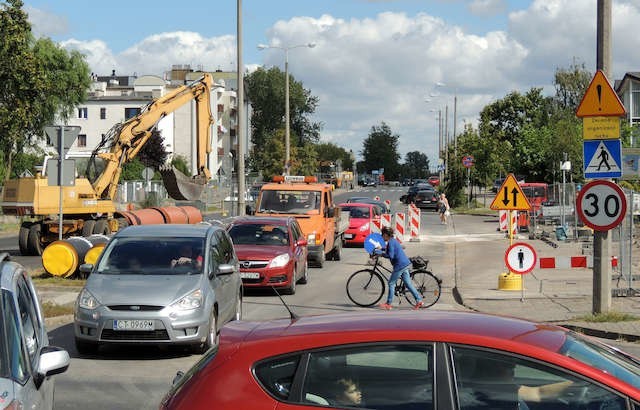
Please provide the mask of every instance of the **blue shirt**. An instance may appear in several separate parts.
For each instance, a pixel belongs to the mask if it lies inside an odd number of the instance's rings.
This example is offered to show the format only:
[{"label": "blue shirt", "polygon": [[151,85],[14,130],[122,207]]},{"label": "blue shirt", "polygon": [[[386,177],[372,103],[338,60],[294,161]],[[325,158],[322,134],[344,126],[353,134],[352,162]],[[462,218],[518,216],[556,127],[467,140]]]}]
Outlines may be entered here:
[{"label": "blue shirt", "polygon": [[387,244],[386,250],[376,250],[376,254],[378,254],[384,257],[389,258],[391,263],[393,267],[393,271],[396,272],[405,268],[411,264],[410,260],[406,255],[400,243],[394,238],[390,238]]}]

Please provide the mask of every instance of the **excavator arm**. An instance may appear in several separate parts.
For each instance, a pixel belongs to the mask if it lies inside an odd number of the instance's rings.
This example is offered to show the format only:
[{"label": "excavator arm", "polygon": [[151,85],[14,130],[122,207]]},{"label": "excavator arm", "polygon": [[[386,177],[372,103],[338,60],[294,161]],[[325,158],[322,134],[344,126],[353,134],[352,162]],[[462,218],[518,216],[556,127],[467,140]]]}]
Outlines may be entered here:
[{"label": "excavator arm", "polygon": [[109,133],[114,135],[110,151],[96,154],[105,161],[104,171],[97,177],[93,183],[94,190],[99,198],[112,200],[115,196],[118,183],[124,164],[135,158],[140,150],[152,135],[152,131],[160,120],[192,100],[196,102],[197,139],[196,143],[197,155],[196,159],[198,174],[190,178],[171,167],[160,170],[168,193],[172,198],[180,200],[193,200],[198,199],[211,175],[207,162],[208,155],[211,151],[211,126],[214,120],[211,111],[211,89],[213,82],[211,75],[206,73],[201,78],[190,84],[182,86],[163,96],[156,99],[146,106],[139,114],[123,123],[115,125]]}]

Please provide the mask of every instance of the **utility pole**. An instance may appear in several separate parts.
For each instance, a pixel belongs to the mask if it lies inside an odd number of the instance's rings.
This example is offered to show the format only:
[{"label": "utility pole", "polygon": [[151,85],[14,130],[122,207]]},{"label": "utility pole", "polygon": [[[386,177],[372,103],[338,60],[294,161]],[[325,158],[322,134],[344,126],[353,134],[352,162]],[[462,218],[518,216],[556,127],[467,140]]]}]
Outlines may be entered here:
[{"label": "utility pole", "polygon": [[[594,314],[610,312],[611,304],[611,267],[610,262],[611,244],[609,236],[609,231],[594,231],[593,262],[593,298],[592,309]],[[606,78],[610,78],[612,72],[611,41],[611,27],[612,21],[611,6],[612,8],[611,0],[597,0],[597,70],[602,70]]]},{"label": "utility pole", "polygon": [[244,71],[242,54],[242,0],[237,0],[237,92],[238,93],[237,100],[237,122],[236,133],[238,140],[237,167],[238,189],[238,215],[245,215],[246,211],[245,196],[245,154],[246,150],[245,141],[245,123],[244,100]]}]

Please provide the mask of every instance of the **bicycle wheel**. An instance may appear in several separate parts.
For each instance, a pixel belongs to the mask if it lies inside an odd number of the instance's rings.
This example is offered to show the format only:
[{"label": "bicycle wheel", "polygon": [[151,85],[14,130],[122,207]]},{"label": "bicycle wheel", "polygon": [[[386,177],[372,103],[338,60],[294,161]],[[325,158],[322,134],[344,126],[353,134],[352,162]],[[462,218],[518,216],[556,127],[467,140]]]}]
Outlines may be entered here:
[{"label": "bicycle wheel", "polygon": [[365,269],[353,273],[349,278],[346,285],[347,294],[350,300],[355,304],[362,307],[369,307],[380,301],[384,294],[385,290],[385,282],[379,273],[370,269]]},{"label": "bicycle wheel", "polygon": [[[435,277],[430,271],[422,270],[417,270],[410,273],[414,285],[423,298],[423,308],[427,308],[435,304],[439,300],[441,293],[441,280]],[[412,294],[405,287],[405,297],[410,304],[415,305],[416,302]]]}]

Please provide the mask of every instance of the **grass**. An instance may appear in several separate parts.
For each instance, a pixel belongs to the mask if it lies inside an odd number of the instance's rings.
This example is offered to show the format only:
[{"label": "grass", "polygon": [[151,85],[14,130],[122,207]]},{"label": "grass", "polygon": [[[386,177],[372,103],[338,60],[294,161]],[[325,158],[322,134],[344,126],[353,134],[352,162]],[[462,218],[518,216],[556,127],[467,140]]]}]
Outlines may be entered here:
[{"label": "grass", "polygon": [[595,323],[606,322],[616,322],[635,321],[640,320],[640,317],[631,314],[611,311],[611,312],[602,313],[598,314],[591,314],[580,316],[575,318],[575,320]]},{"label": "grass", "polygon": [[45,318],[47,318],[65,315],[73,314],[74,310],[74,305],[60,305],[49,302],[43,302],[42,305],[42,311]]},{"label": "grass", "polygon": [[45,272],[40,272],[32,275],[32,279],[36,287],[41,286],[53,286],[76,287],[81,287],[85,285],[86,279],[78,279],[66,278],[55,276]]},{"label": "grass", "polygon": [[16,233],[19,231],[20,225],[19,223],[0,223],[0,233]]}]

